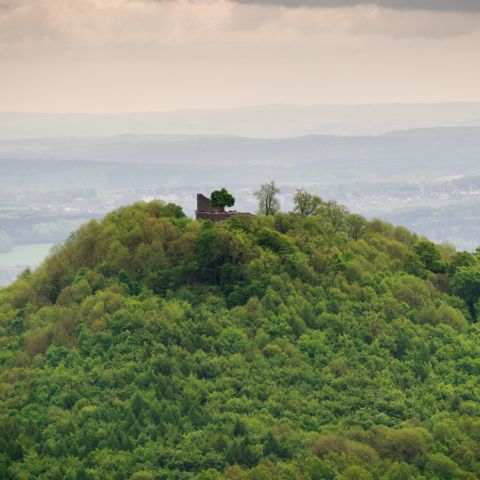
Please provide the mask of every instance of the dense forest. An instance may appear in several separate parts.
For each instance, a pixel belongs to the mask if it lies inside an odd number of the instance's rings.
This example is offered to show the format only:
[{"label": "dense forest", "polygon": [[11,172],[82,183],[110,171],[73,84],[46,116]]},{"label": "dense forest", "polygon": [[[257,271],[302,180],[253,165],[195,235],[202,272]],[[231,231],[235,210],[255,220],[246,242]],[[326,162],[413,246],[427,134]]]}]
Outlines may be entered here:
[{"label": "dense forest", "polygon": [[269,215],[237,216],[217,224],[185,218],[180,208],[155,201],[122,208],[82,226],[34,272],[25,271],[13,285],[0,291],[0,479],[134,480],[187,479],[210,480],[344,480],[475,479],[480,477],[480,328],[480,255],[437,245],[404,229],[376,220],[369,222],[332,202]]}]

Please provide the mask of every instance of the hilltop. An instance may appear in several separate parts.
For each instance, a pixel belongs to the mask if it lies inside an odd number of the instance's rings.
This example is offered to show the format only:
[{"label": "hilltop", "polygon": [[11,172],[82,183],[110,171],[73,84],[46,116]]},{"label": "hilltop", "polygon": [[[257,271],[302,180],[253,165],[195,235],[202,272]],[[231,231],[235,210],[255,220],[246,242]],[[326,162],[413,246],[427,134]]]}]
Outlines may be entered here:
[{"label": "hilltop", "polygon": [[406,230],[377,220],[369,222],[335,204],[327,204],[313,217],[282,213],[271,216],[234,217],[216,224],[185,218],[179,208],[153,201],[122,208],[81,227],[34,272],[26,271],[11,287],[0,291],[0,479],[196,479],[207,480],[340,479],[344,480],[477,479],[480,472],[480,387],[480,331],[476,320],[480,310],[480,259],[477,254],[457,253],[448,246],[439,246]]}]

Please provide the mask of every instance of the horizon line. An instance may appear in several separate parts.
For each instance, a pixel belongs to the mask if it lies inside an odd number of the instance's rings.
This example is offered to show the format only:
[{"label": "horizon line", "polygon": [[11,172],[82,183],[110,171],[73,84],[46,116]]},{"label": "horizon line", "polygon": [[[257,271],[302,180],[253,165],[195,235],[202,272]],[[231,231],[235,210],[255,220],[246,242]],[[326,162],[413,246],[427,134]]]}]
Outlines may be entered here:
[{"label": "horizon line", "polygon": [[66,116],[71,115],[134,115],[163,114],[187,112],[214,112],[256,109],[279,108],[347,108],[372,107],[390,107],[413,106],[436,106],[459,105],[480,105],[480,100],[447,100],[449,101],[425,102],[414,101],[408,102],[385,102],[333,103],[315,103],[311,104],[289,103],[283,103],[251,104],[220,107],[186,107],[162,110],[138,110],[116,111],[92,111],[84,112],[72,111],[66,112],[14,110],[0,111],[0,115],[60,115]]}]

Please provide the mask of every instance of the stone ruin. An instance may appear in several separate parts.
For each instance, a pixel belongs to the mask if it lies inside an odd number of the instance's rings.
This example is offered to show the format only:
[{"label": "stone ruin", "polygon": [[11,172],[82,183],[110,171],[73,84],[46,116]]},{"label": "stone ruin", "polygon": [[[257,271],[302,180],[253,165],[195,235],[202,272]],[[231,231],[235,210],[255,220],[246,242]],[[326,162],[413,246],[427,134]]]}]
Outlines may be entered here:
[{"label": "stone ruin", "polygon": [[225,211],[225,209],[221,207],[211,207],[211,199],[207,197],[200,193],[197,193],[197,200],[196,219],[209,220],[214,222],[223,221],[235,215],[252,215],[247,213],[240,213],[234,210],[230,211]]}]

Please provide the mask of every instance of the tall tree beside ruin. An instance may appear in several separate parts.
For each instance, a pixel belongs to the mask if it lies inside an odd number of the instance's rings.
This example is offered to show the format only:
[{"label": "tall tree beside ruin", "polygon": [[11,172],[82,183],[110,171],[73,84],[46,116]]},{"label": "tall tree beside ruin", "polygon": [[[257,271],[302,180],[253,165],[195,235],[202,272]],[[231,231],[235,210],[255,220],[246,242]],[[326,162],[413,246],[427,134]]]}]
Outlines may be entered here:
[{"label": "tall tree beside ruin", "polygon": [[276,187],[274,180],[270,182],[262,185],[260,188],[255,194],[259,202],[258,213],[265,215],[272,215],[280,209],[280,204],[276,195],[281,191]]}]

